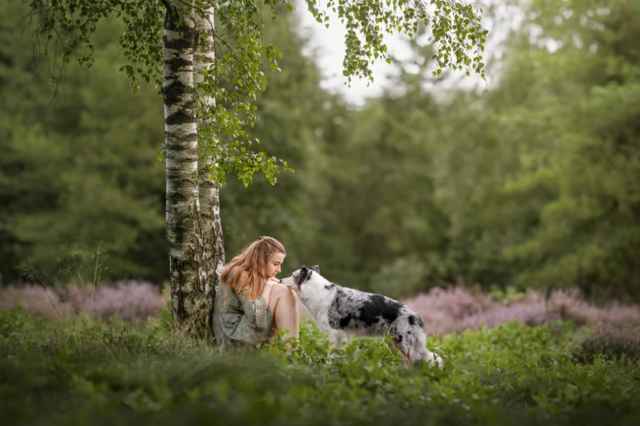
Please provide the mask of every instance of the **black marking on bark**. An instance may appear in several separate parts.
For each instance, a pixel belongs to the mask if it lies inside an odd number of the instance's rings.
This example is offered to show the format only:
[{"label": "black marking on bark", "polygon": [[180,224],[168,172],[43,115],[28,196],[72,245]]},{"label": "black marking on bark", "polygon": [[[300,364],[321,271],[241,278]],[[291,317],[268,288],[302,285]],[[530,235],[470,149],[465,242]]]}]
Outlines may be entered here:
[{"label": "black marking on bark", "polygon": [[193,61],[191,60],[185,59],[184,57],[180,56],[176,56],[172,58],[164,61],[164,64],[168,66],[169,68],[170,69],[175,71],[183,69],[193,65]]},{"label": "black marking on bark", "polygon": [[192,148],[185,144],[197,141],[198,138],[197,133],[191,133],[184,135],[177,135],[170,132],[165,132],[165,138],[172,141],[168,145],[172,151],[184,151]]},{"label": "black marking on bark", "polygon": [[[174,105],[180,102],[185,95],[192,95],[195,91],[193,87],[187,86],[178,80],[173,80],[170,84],[162,89],[163,96],[165,105]],[[193,101],[190,101],[188,106],[193,106]]]},{"label": "black marking on bark", "polygon": [[192,183],[196,180],[196,173],[190,172],[188,176],[185,177],[184,168],[184,163],[191,163],[195,161],[193,159],[197,160],[197,156],[192,156],[194,157],[190,157],[184,161],[172,161],[176,166],[166,167],[167,172],[166,174],[171,182],[171,188],[176,188],[170,192],[182,191],[186,186],[190,191],[189,187],[195,184]]},{"label": "black marking on bark", "polygon": [[[181,15],[181,11],[177,6],[171,4],[167,1],[164,2],[166,11],[165,15],[164,24],[164,28],[167,30],[177,32],[183,32],[185,39],[190,39],[192,43],[196,36],[196,31],[188,26],[186,24],[184,19]],[[165,36],[165,46],[167,41]],[[184,12],[183,8],[182,12]]]},{"label": "black marking on bark", "polygon": [[169,125],[177,125],[181,124],[194,123],[195,121],[194,115],[188,111],[179,110],[169,115],[165,120],[165,123]]},{"label": "black marking on bark", "polygon": [[[188,49],[193,48],[194,45],[193,32],[188,30],[183,29],[182,32],[183,36],[178,38],[170,39],[166,36],[163,38],[164,48],[167,49],[171,49],[179,51],[184,51]],[[166,28],[172,31],[179,31],[171,28]]]},{"label": "black marking on bark", "polygon": [[184,282],[184,275],[185,265],[184,261],[170,255],[170,266],[172,298],[174,315],[179,322],[183,321],[186,317],[185,302],[184,294],[182,289],[182,285]]},{"label": "black marking on bark", "polygon": [[[167,200],[173,205],[186,202],[187,201],[189,197],[183,193],[181,192],[173,192],[168,194],[167,195]],[[175,228],[176,230],[181,227],[176,226]]]}]

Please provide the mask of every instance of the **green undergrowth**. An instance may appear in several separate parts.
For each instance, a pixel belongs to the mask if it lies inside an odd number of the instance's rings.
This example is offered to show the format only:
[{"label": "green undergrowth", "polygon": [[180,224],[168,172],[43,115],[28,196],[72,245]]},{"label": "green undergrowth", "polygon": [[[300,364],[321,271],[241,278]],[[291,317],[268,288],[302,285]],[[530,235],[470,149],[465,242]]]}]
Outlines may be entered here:
[{"label": "green undergrowth", "polygon": [[444,356],[446,364],[442,370],[423,365],[407,368],[397,352],[383,339],[356,339],[340,349],[332,349],[323,334],[309,324],[303,328],[299,345],[279,340],[256,351],[220,353],[217,349],[172,333],[157,320],[135,325],[123,322],[102,322],[83,317],[54,322],[34,317],[22,311],[1,311],[0,316],[0,417],[16,425],[187,424],[254,425],[366,425],[374,424],[433,425],[497,424],[501,425],[602,424],[640,425],[640,363],[634,359],[593,354],[587,363],[577,354],[590,331],[563,322],[532,328],[514,322],[495,328],[429,339],[429,347]]}]

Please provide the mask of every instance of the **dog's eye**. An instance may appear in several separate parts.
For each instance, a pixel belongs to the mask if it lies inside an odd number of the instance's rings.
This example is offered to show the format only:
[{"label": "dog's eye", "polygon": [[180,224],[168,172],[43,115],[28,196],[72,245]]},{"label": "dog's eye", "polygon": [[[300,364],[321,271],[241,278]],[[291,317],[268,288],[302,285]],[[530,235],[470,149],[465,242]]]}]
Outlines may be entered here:
[{"label": "dog's eye", "polygon": [[325,289],[329,290],[330,289],[334,288],[335,286],[335,284],[328,284],[330,285],[325,285]]}]

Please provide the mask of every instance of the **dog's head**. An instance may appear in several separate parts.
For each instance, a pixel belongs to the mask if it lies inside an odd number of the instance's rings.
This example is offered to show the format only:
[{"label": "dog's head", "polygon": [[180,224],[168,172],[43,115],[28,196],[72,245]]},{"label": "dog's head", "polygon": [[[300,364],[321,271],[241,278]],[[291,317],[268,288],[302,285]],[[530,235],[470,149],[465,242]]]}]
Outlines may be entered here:
[{"label": "dog's head", "polygon": [[327,280],[321,275],[319,266],[316,265],[312,267],[303,266],[295,271],[288,277],[282,279],[282,283],[296,289],[302,301],[305,305],[310,301],[323,301],[331,298],[335,292],[336,285]]},{"label": "dog's head", "polygon": [[282,283],[299,290],[304,282],[310,281],[314,272],[319,275],[320,269],[318,265],[315,265],[311,267],[303,266],[296,270],[289,276],[281,280]]}]

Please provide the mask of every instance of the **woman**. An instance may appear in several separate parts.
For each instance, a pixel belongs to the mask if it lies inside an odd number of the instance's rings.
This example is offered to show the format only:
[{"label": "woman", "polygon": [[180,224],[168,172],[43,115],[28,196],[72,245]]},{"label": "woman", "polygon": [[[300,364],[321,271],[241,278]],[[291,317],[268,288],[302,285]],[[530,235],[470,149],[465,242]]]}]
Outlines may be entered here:
[{"label": "woman", "polygon": [[221,275],[221,283],[217,289],[214,316],[214,330],[218,343],[224,347],[246,344],[253,345],[267,341],[277,332],[282,331],[290,337],[298,338],[300,319],[299,302],[293,290],[280,283],[276,277],[287,254],[282,243],[272,237],[264,236],[250,244],[244,249],[225,266]]}]

